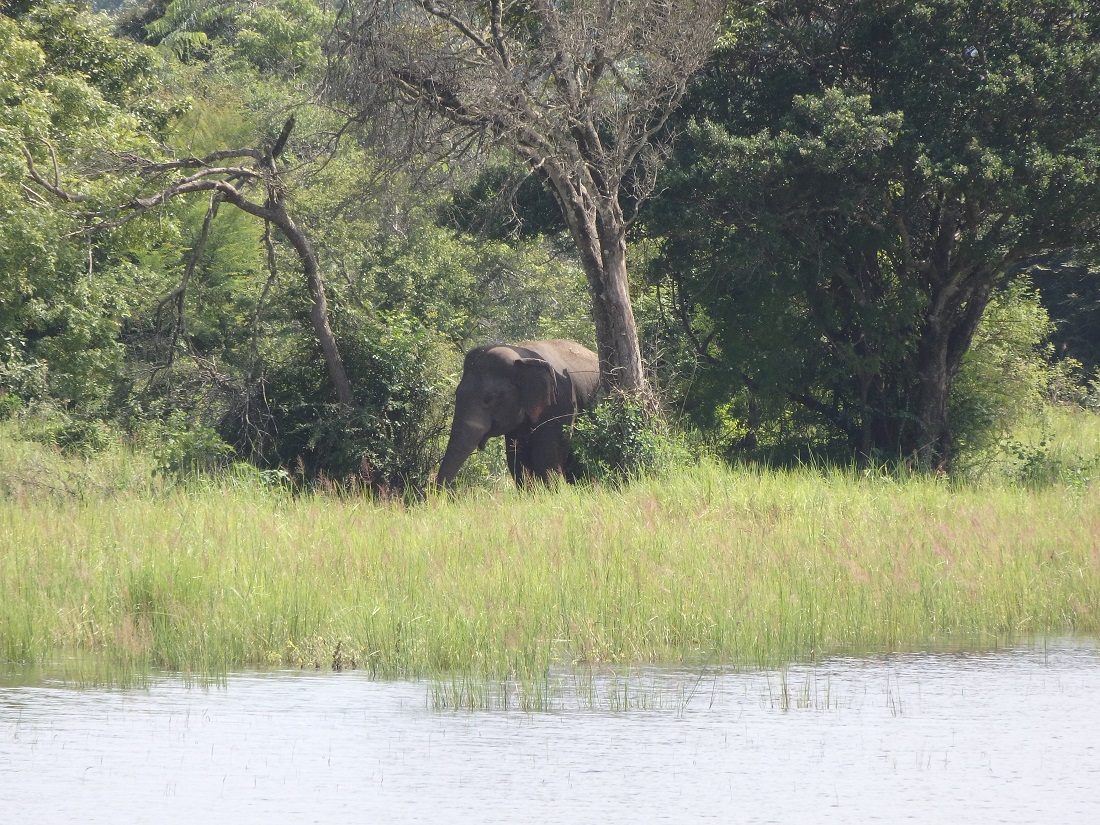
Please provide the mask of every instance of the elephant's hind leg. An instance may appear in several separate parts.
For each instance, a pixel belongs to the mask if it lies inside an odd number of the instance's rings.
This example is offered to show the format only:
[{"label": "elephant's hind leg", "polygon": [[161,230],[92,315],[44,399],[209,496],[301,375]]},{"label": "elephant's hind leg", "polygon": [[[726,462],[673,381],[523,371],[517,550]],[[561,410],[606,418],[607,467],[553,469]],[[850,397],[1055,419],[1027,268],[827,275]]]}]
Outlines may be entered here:
[{"label": "elephant's hind leg", "polygon": [[527,472],[534,478],[546,483],[555,477],[562,477],[569,455],[567,444],[563,441],[563,433],[560,426],[552,426],[535,434],[527,443],[525,452],[521,457]]}]

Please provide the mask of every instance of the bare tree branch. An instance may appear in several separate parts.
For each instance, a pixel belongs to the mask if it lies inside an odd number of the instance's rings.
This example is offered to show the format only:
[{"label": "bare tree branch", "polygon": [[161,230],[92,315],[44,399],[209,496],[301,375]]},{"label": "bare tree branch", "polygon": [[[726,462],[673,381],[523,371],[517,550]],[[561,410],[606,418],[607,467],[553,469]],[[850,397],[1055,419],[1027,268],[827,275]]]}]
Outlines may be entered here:
[{"label": "bare tree branch", "polygon": [[353,105],[367,121],[397,124],[403,138],[419,146],[505,148],[524,161],[554,196],[578,250],[588,281],[605,384],[648,395],[627,280],[625,235],[633,216],[624,215],[624,195],[634,209],[650,195],[667,140],[666,124],[685,90],[687,79],[702,65],[715,41],[725,0],[574,0],[568,4],[546,0],[355,0],[347,5],[331,43],[329,92]]},{"label": "bare tree branch", "polygon": [[59,199],[72,203],[83,203],[88,201],[87,197],[66,192],[59,186],[59,173],[56,156],[51,145],[50,149],[54,164],[54,175],[55,181],[52,183],[44,178],[36,169],[32,155],[26,146],[21,144],[21,148],[25,158],[29,175],[34,182]]},{"label": "bare tree branch", "polygon": [[[223,201],[278,227],[298,255],[313,303],[310,317],[338,402],[346,407],[354,404],[354,398],[339,349],[329,322],[326,293],[315,253],[308,237],[294,222],[287,210],[283,195],[283,184],[275,162],[285,148],[295,121],[291,116],[285,123],[278,138],[266,151],[253,148],[224,150],[201,157],[181,158],[169,161],[153,161],[133,155],[120,156],[128,170],[147,179],[170,172],[186,170],[199,170],[147,195],[135,197],[112,210],[118,217],[108,220],[100,213],[86,214],[85,218],[98,218],[85,231],[100,231],[117,227],[175,198],[198,192],[211,192],[211,200],[200,241],[192,252],[179,287],[163,301],[158,313],[169,303],[176,301],[178,310],[173,349],[182,335],[182,305],[187,287],[219,203]],[[61,200],[78,204],[79,198],[46,181],[36,172],[29,152],[24,149],[31,178],[41,187]],[[265,200],[262,204],[249,199],[238,184],[263,184]],[[232,158],[252,158],[256,167],[211,165]]]}]

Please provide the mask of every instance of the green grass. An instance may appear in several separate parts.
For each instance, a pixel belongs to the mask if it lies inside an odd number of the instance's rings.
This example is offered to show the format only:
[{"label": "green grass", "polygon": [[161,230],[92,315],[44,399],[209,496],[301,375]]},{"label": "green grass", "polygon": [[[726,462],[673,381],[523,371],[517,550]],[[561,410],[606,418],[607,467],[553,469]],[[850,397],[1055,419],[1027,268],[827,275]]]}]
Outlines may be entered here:
[{"label": "green grass", "polygon": [[[333,495],[294,496],[246,478],[174,487],[142,477],[140,460],[121,451],[81,485],[79,470],[54,453],[4,443],[0,475],[0,666],[93,661],[123,673],[153,666],[209,675],[250,666],[356,667],[384,677],[441,676],[440,702],[468,706],[517,679],[535,704],[553,666],[656,663],[775,665],[833,654],[953,645],[993,645],[1033,635],[1100,631],[1100,482],[965,486],[919,476],[902,481],[852,472],[734,470],[707,464],[617,489],[567,488],[526,495],[502,486],[408,506]],[[66,465],[73,477],[59,488],[55,477]]]},{"label": "green grass", "polygon": [[973,483],[982,484],[1021,481],[1032,485],[1057,482],[1073,485],[1085,484],[1100,478],[1100,414],[1067,405],[1050,405],[1040,415],[1024,417],[1012,432],[1006,434],[995,447],[970,455],[963,455],[958,462],[958,475]]}]

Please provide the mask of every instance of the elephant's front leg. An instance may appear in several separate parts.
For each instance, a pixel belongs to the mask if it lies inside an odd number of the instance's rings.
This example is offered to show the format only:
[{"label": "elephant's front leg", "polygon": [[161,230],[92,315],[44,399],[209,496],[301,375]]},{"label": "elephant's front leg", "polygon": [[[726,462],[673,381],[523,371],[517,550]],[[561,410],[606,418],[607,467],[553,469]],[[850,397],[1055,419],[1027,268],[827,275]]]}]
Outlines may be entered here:
[{"label": "elephant's front leg", "polygon": [[508,469],[518,487],[524,487],[531,478],[530,459],[530,448],[526,440],[506,435],[506,456]]}]

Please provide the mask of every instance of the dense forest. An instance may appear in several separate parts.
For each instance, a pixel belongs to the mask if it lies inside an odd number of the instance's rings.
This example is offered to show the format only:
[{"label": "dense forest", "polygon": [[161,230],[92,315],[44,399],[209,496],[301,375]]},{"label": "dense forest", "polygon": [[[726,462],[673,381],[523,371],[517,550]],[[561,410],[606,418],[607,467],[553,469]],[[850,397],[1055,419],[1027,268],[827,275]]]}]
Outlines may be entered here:
[{"label": "dense forest", "polygon": [[655,453],[706,451],[732,461],[824,461],[951,472],[989,451],[1012,448],[1011,427],[1053,402],[1100,408],[1100,12],[1090,0],[965,0],[560,1],[488,0],[135,0],[88,2],[0,1],[0,414],[62,450],[94,451],[123,438],[152,453],[166,472],[210,471],[239,462],[301,481],[353,479],[376,490],[421,490],[441,455],[451,396],[465,350],[482,343],[568,337],[598,351],[606,403],[585,427],[596,465],[649,461]]}]

